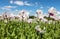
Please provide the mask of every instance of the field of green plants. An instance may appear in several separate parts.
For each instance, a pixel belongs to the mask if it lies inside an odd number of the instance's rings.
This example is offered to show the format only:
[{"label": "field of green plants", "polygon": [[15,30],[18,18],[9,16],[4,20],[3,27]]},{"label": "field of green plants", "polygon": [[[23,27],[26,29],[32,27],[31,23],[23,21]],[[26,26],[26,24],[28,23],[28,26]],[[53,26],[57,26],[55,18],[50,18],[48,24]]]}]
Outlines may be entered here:
[{"label": "field of green plants", "polygon": [[[18,21],[8,21],[6,24],[4,21],[0,21],[0,39],[60,39],[60,23],[58,22],[57,21],[54,25],[53,23],[49,24],[40,22],[38,23],[30,23]],[[40,25],[42,29],[44,26],[46,28],[46,32],[43,34],[41,34],[35,30],[35,26],[38,26],[36,25]]]}]

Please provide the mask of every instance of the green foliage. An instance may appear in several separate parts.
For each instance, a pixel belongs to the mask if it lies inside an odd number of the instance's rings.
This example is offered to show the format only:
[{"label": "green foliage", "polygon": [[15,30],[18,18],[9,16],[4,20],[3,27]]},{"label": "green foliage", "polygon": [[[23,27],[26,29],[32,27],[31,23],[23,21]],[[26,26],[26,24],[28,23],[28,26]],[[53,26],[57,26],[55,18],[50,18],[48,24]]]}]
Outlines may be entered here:
[{"label": "green foliage", "polygon": [[49,20],[55,20],[52,18],[44,16],[46,17],[43,17]]},{"label": "green foliage", "polygon": [[34,16],[30,16],[28,17],[34,19]]},{"label": "green foliage", "polygon": [[39,22],[39,25],[42,27],[46,27],[46,31],[42,36],[41,38],[41,34],[40,34],[35,30],[35,26],[38,24],[34,23],[30,23],[30,24],[26,22],[16,21],[9,21],[6,23],[3,22],[5,21],[0,21],[0,39],[59,39],[60,37],[60,23],[52,24],[53,23],[50,24]]}]

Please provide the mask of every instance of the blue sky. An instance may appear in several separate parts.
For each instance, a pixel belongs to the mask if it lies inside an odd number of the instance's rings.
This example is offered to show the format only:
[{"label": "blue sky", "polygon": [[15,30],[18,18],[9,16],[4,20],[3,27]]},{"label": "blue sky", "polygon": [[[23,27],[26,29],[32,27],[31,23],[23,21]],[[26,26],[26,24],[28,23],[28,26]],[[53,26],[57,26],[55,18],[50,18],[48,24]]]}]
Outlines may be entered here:
[{"label": "blue sky", "polygon": [[44,13],[47,13],[49,8],[51,7],[55,7],[59,12],[60,10],[60,0],[0,0],[0,14],[2,14],[2,12],[8,11],[9,12],[13,12],[14,14],[18,14],[18,11],[21,10],[26,10],[30,12],[30,16],[31,15],[35,14],[36,10],[40,9],[43,10]]}]

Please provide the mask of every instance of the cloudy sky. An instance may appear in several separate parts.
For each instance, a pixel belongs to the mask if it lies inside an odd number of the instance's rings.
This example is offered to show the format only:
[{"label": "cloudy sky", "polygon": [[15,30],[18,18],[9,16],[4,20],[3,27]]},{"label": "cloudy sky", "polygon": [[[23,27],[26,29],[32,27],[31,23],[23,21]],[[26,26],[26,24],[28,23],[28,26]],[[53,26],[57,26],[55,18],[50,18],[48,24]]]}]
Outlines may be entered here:
[{"label": "cloudy sky", "polygon": [[36,10],[40,9],[43,10],[44,14],[45,13],[49,12],[47,10],[51,7],[55,7],[59,12],[60,10],[60,0],[0,0],[0,14],[3,12],[8,12],[6,11],[11,12],[15,14],[19,13],[17,12],[21,10],[26,10],[30,12],[30,16],[31,15],[35,14]]}]

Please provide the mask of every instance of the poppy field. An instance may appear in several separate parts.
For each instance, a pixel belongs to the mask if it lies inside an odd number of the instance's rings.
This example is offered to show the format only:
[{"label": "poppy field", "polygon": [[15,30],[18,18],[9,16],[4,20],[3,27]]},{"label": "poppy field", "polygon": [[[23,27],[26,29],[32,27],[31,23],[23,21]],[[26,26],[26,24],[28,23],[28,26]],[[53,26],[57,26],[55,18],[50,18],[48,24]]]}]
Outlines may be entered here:
[{"label": "poppy field", "polygon": [[[0,21],[0,39],[59,39],[60,37],[60,22],[57,21],[55,24],[51,23],[51,24],[39,22],[37,23],[32,23],[34,22],[30,23],[18,21],[8,21],[6,24],[4,21]],[[44,26],[45,28],[45,30],[45,31],[47,31],[42,34],[36,31],[35,28],[38,24],[42,30]]]}]

